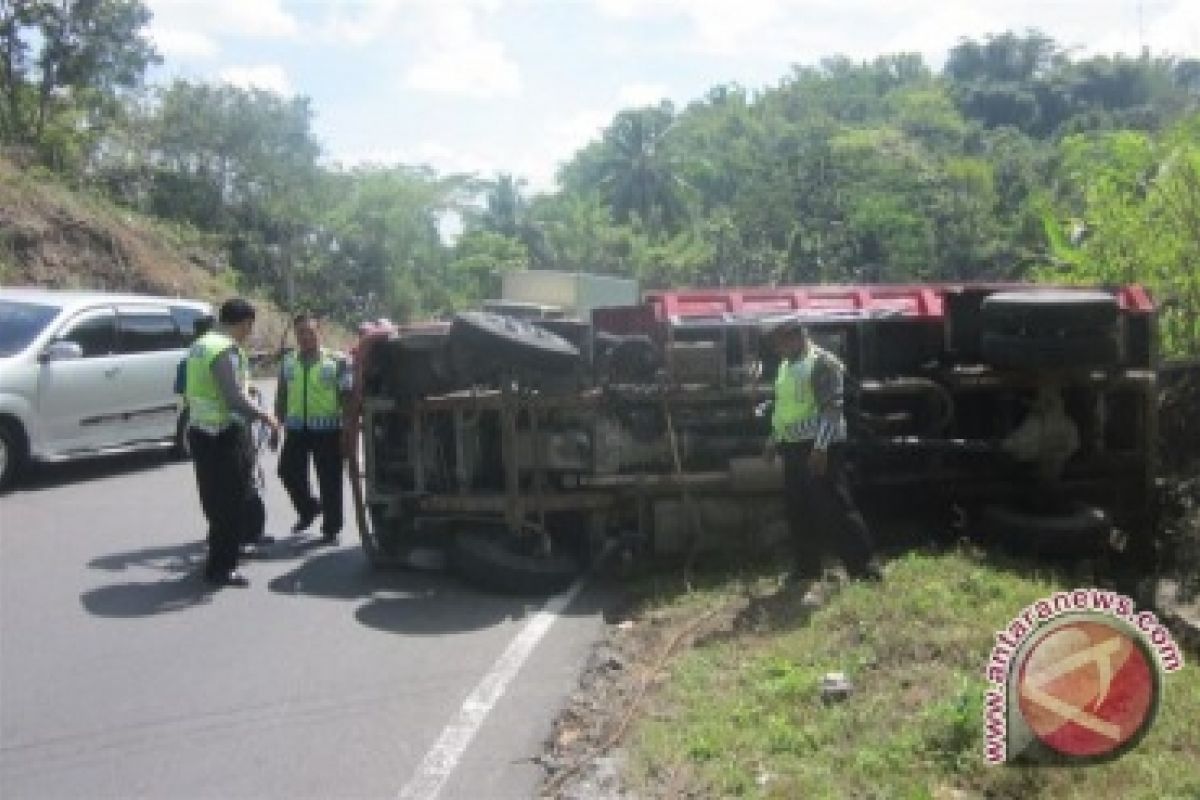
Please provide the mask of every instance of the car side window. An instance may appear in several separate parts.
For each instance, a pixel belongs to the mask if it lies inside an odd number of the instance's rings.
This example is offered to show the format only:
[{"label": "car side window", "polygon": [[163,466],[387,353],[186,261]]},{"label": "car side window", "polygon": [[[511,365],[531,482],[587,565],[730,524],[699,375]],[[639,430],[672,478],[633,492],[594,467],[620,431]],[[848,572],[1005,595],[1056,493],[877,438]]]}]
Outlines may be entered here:
[{"label": "car side window", "polygon": [[171,315],[165,309],[161,311],[120,311],[119,317],[120,352],[129,354],[181,349],[185,346],[185,339]]},{"label": "car side window", "polygon": [[71,341],[79,345],[85,358],[110,355],[116,352],[117,338],[116,314],[110,309],[98,309],[87,312],[73,320],[62,334],[57,337],[59,341]]},{"label": "car side window", "polygon": [[187,347],[196,336],[195,325],[198,320],[207,316],[204,312],[198,309],[184,306],[172,306],[170,312],[183,337],[183,343],[180,347]]}]

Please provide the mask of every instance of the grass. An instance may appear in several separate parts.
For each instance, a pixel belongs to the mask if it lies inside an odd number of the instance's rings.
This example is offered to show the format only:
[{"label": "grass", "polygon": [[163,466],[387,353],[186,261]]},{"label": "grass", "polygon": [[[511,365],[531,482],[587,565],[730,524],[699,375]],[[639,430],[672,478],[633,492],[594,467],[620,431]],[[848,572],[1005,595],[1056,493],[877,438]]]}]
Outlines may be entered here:
[{"label": "grass", "polygon": [[[1030,602],[1070,583],[1055,574],[1024,575],[1012,568],[999,568],[968,552],[910,554],[891,564],[885,586],[850,585],[810,617],[792,591],[774,592],[772,579],[751,578],[752,592],[773,592],[752,601],[732,631],[704,640],[675,660],[665,681],[629,738],[630,780],[639,796],[815,798],[1200,798],[1200,735],[1193,726],[1200,717],[1200,671],[1193,664],[1165,679],[1163,703],[1154,727],[1139,747],[1116,762],[1084,768],[991,767],[982,758],[983,667],[995,632]],[[700,590],[673,596],[659,587],[646,602],[684,617],[720,602],[733,602],[747,587],[744,579],[715,579]],[[847,672],[856,689],[848,701],[825,706],[820,697],[820,678],[829,671]]]}]

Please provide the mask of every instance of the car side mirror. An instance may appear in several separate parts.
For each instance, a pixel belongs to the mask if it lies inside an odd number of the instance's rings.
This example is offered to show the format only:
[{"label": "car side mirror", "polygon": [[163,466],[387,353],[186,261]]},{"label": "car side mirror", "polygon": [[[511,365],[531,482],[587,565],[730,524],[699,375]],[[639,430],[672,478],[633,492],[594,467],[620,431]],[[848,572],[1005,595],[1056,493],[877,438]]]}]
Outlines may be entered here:
[{"label": "car side mirror", "polygon": [[62,340],[54,342],[47,346],[39,356],[39,361],[45,363],[79,359],[83,357],[83,349],[79,344],[73,341]]}]

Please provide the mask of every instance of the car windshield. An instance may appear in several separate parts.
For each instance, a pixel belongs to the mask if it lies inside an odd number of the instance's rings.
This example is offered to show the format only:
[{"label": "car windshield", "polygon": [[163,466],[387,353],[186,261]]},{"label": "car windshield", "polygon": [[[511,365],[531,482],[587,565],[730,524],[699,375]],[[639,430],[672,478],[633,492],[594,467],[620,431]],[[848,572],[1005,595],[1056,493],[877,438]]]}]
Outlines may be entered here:
[{"label": "car windshield", "polygon": [[54,306],[23,302],[0,300],[0,357],[11,356],[24,350],[45,328],[55,317],[60,309]]}]

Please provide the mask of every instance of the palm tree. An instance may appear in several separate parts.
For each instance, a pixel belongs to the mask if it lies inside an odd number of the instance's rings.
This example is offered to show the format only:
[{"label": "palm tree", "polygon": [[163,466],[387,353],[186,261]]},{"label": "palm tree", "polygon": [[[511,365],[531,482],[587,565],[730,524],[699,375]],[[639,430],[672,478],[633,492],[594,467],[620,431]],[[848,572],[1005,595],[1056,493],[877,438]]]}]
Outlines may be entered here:
[{"label": "palm tree", "polygon": [[481,217],[481,223],[485,229],[513,238],[520,238],[521,230],[526,221],[527,211],[527,202],[521,193],[527,182],[508,173],[500,173],[486,194],[485,199],[486,207]]},{"label": "palm tree", "polygon": [[646,224],[660,223],[669,230],[674,230],[685,215],[683,197],[686,186],[678,174],[678,162],[667,145],[666,136],[674,119],[670,104],[665,103],[658,107],[624,111],[618,114],[612,125],[604,132],[603,147],[606,152],[599,166],[599,186],[618,221],[628,222],[635,213]]}]

